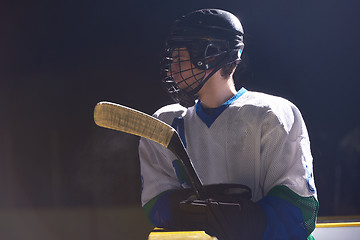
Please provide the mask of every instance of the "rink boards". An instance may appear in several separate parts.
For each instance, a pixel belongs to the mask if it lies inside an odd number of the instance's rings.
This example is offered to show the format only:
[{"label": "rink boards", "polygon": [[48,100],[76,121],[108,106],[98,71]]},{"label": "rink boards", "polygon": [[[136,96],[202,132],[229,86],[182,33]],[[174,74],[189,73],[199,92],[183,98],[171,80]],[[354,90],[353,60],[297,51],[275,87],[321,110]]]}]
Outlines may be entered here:
[{"label": "rink boards", "polygon": [[[336,220],[334,217],[333,219],[323,218],[320,223],[317,223],[316,228],[312,234],[315,238],[315,240],[336,240],[340,239],[353,240],[360,240],[360,221],[356,218],[348,220]],[[155,228],[149,235],[148,240],[205,240],[215,240],[216,238],[210,236],[203,231],[168,231],[161,229]]]}]

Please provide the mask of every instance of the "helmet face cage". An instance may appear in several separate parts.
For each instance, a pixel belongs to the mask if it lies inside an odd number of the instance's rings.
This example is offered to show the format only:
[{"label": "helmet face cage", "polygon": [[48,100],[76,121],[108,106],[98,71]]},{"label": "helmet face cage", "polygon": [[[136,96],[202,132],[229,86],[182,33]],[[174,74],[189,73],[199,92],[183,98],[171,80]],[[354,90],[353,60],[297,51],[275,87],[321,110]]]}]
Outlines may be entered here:
[{"label": "helmet face cage", "polygon": [[[179,42],[167,41],[167,46],[163,51],[161,63],[162,76],[162,81],[163,85],[174,101],[178,102],[187,107],[192,106],[196,98],[196,94],[205,83],[210,76],[206,77],[207,73],[212,73],[211,75],[225,65],[233,62],[239,58],[238,54],[238,50],[232,50],[228,48],[228,41],[216,39],[192,39],[192,40]],[[182,98],[186,98],[185,102]]]},{"label": "helmet face cage", "polygon": [[162,82],[165,89],[170,95],[175,102],[179,102],[183,105],[187,107],[193,105],[195,98],[194,96],[197,91],[197,88],[201,83],[205,77],[206,73],[206,69],[201,69],[195,68],[194,64],[192,64],[192,60],[195,61],[202,61],[195,59],[193,60],[190,56],[188,51],[186,47],[178,47],[174,48],[165,48],[164,53],[162,64],[162,70],[163,78]]},{"label": "helmet face cage", "polygon": [[170,59],[171,63],[169,64],[168,73],[169,81],[170,79],[174,83],[176,88],[188,93],[193,91],[201,82],[204,78],[207,70],[199,69],[195,68],[192,62],[196,60],[202,66],[201,59],[194,59],[193,61],[188,52],[187,48],[176,48],[174,49],[170,49],[169,53],[172,55]]}]

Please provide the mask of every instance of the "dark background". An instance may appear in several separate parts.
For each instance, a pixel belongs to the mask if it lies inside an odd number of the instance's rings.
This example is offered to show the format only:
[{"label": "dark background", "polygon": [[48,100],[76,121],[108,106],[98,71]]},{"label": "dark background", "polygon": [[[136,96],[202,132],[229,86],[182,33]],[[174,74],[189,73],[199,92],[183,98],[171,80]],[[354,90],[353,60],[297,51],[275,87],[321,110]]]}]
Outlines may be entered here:
[{"label": "dark background", "polygon": [[159,1],[140,0],[128,2],[115,0],[99,1],[36,1],[1,1],[0,15],[0,208],[23,208],[140,205],[140,185],[139,164],[137,153],[137,137],[96,127],[92,120],[93,108],[98,101],[106,100],[129,106],[150,114],[163,105],[170,102],[160,86],[158,61],[163,39],[170,23],[183,14],[199,8],[212,7],[228,10],[239,16],[245,29],[245,50],[241,70],[237,75],[237,86],[282,96],[292,101],[301,109],[309,131],[314,159],[314,169],[320,204],[320,215],[359,215],[360,175],[360,104],[359,89],[360,41],[358,3],[354,0],[300,1],[284,0],[262,1],[258,0],[246,1]]}]

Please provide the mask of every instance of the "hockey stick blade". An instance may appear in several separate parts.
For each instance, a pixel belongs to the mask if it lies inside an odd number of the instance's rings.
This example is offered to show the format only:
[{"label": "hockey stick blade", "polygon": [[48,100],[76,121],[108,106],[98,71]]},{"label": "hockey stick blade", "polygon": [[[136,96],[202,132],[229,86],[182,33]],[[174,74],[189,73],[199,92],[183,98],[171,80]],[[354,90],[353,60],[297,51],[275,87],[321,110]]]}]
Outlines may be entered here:
[{"label": "hockey stick blade", "polygon": [[207,197],[204,187],[196,172],[184,146],[176,130],[169,125],[162,121],[149,115],[125,106],[109,102],[100,102],[95,106],[94,113],[94,120],[97,125],[102,127],[119,131],[146,138],[162,145],[172,151],[175,155],[182,163],[193,188],[195,191],[199,199],[206,199]]},{"label": "hockey stick blade", "polygon": [[149,139],[167,147],[175,131],[172,127],[165,123],[151,116],[141,112],[118,104],[107,102],[101,102],[96,105],[94,112],[94,117],[95,123],[99,126],[135,135]]}]

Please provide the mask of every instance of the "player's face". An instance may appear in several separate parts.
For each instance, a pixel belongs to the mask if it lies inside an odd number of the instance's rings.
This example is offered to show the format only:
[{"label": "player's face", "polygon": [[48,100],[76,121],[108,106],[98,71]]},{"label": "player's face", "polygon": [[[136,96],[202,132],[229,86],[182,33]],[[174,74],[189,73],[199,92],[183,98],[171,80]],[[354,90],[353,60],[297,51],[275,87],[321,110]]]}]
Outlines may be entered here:
[{"label": "player's face", "polygon": [[205,74],[204,70],[197,69],[191,62],[189,53],[186,48],[175,48],[172,53],[173,60],[170,67],[168,74],[173,77],[175,82],[179,88],[186,91],[190,91],[198,86],[200,81],[204,78]]}]

